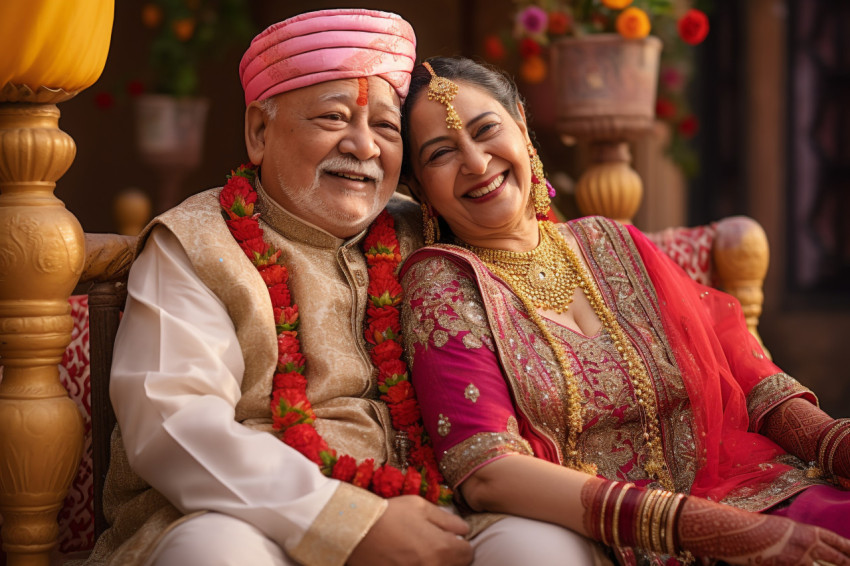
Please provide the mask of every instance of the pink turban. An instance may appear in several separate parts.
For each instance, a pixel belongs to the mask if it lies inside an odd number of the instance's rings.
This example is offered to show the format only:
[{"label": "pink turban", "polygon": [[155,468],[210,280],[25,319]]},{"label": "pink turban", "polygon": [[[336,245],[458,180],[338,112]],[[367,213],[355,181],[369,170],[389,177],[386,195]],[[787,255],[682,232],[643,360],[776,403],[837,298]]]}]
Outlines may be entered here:
[{"label": "pink turban", "polygon": [[390,83],[402,101],[406,96],[415,59],[415,37],[412,27],[397,14],[361,9],[333,9],[302,14],[270,26],[255,38],[241,60],[240,77],[245,94],[246,104],[299,88],[338,79],[378,76]]}]

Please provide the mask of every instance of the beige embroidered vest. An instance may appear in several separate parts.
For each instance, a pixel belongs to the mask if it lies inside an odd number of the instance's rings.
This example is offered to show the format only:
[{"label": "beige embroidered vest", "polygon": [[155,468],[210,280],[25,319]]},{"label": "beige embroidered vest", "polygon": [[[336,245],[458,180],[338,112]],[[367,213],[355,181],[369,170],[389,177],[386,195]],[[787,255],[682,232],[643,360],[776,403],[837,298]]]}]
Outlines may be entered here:
[{"label": "beige embroidered vest", "polygon": [[[389,413],[383,402],[379,402],[375,373],[368,356],[363,332],[368,282],[365,259],[358,245],[364,234],[344,241],[292,216],[259,190],[255,211],[260,213],[266,240],[283,251],[282,257],[290,272],[289,287],[300,314],[299,337],[307,364],[308,396],[318,417],[315,426],[332,447],[359,460],[372,457],[376,463],[396,462]],[[219,188],[195,195],[154,220],[140,236],[140,246],[156,224],[168,228],[178,238],[198,276],[224,304],[233,323],[246,365],[241,384],[242,396],[236,407],[236,420],[253,429],[272,431],[269,398],[277,355],[277,344],[270,298],[261,277],[233,239],[223,221],[218,200]],[[178,511],[130,470],[120,437],[120,431],[116,430],[105,496],[105,513],[113,527],[100,538],[89,563],[142,563],[162,533],[182,517]],[[394,216],[403,258],[422,244],[418,207],[410,198],[395,194],[386,209]]]}]

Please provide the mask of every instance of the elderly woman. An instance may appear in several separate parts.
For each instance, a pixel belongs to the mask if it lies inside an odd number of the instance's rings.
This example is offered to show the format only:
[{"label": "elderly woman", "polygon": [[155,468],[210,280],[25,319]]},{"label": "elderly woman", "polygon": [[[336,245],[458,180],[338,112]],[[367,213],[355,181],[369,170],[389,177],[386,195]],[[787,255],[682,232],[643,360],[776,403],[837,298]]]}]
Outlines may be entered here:
[{"label": "elderly woman", "polygon": [[433,439],[443,473],[456,490],[459,503],[474,511],[498,512],[547,521],[584,536],[596,553],[626,564],[696,556],[736,563],[803,564],[850,564],[850,498],[828,481],[850,477],[850,419],[833,420],[818,408],[815,395],[770,362],[747,330],[735,299],[693,282],[636,230],[596,216],[556,225],[546,220],[548,191],[515,85],[500,73],[466,59],[434,58],[416,68],[403,114],[408,182],[422,204],[429,246],[412,255],[404,267],[404,335],[426,428]]}]

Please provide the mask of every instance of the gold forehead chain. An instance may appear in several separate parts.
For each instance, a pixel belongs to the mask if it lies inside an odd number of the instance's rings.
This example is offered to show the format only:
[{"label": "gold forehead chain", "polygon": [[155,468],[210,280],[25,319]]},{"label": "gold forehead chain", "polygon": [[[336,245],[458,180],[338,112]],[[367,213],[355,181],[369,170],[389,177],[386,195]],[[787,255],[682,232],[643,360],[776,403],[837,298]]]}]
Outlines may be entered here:
[{"label": "gold forehead chain", "polygon": [[447,78],[438,77],[431,66],[428,62],[424,62],[423,66],[428,70],[432,77],[429,84],[428,97],[429,100],[434,100],[445,105],[447,111],[446,122],[448,129],[454,129],[458,130],[462,129],[463,125],[451,102],[455,97],[458,91],[458,85]]}]

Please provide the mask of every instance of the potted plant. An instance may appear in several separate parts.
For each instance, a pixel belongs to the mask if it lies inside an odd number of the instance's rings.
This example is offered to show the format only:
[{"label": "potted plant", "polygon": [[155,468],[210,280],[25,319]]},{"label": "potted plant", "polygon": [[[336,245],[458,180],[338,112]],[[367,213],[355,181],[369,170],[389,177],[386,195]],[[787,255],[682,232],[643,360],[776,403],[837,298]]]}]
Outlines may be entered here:
[{"label": "potted plant", "polygon": [[250,18],[247,0],[151,0],[142,7],[141,21],[152,33],[150,53],[151,92],[136,96],[137,147],[144,161],[158,170],[162,181],[156,206],[160,210],[175,205],[180,196],[180,185],[185,174],[198,166],[202,153],[205,124],[209,101],[200,95],[199,71],[203,62],[234,46],[244,46],[253,34],[254,28]]},{"label": "potted plant", "polygon": [[682,82],[687,82],[681,65],[669,69],[679,71],[678,107],[669,95],[655,103],[662,41],[677,59],[689,58],[689,51],[680,49],[681,43],[695,45],[703,41],[708,32],[708,17],[686,0],[515,0],[517,7],[511,36],[490,36],[484,49],[489,58],[498,60],[512,50],[519,55],[519,77],[526,83],[551,82],[554,114],[551,120],[566,143],[579,139],[590,141],[592,166],[581,176],[576,188],[576,197],[582,212],[603,214],[623,220],[631,218],[640,203],[642,192],[641,180],[629,166],[630,157],[626,141],[651,129],[656,118],[678,123],[673,130],[675,135],[694,135],[695,120],[687,109]]}]

